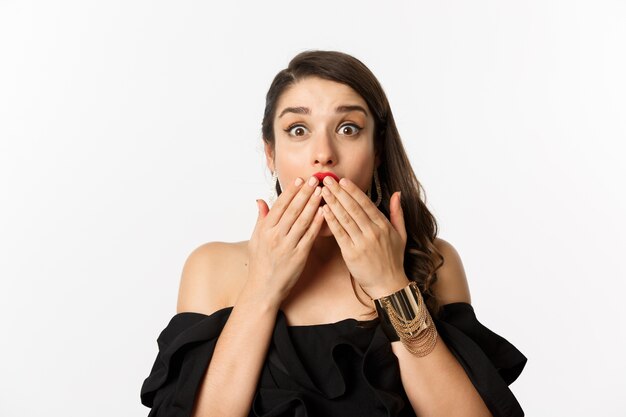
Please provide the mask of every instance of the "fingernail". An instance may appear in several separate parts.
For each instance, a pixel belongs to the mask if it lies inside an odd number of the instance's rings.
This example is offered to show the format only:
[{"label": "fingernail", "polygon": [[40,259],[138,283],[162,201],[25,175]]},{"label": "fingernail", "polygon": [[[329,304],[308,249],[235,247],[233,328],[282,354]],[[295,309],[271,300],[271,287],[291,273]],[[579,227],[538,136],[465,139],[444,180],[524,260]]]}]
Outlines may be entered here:
[{"label": "fingernail", "polygon": [[308,181],[308,185],[313,186],[317,185],[318,181],[318,179],[314,176],[312,176]]},{"label": "fingernail", "polygon": [[299,176],[295,181],[295,186],[300,186],[304,182]]}]

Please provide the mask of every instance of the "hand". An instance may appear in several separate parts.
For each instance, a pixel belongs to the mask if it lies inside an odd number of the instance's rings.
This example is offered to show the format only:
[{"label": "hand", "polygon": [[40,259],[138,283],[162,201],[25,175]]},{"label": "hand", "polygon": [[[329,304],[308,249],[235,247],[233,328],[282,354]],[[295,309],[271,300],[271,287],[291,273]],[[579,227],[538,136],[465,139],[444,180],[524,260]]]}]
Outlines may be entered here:
[{"label": "hand", "polygon": [[280,195],[270,211],[264,200],[257,200],[259,215],[252,235],[248,245],[249,256],[248,285],[252,285],[255,292],[278,307],[302,273],[313,243],[321,228],[324,218],[320,209],[321,193],[317,178],[313,177],[314,183],[305,183],[299,178]]},{"label": "hand", "polygon": [[395,192],[390,199],[390,222],[358,186],[346,178],[341,179],[341,185],[328,176],[324,181],[322,196],[327,203],[324,207],[324,216],[341,249],[342,255],[351,274],[365,292],[374,299],[389,295],[410,283],[404,271],[403,262],[407,235],[400,200],[400,192]]}]

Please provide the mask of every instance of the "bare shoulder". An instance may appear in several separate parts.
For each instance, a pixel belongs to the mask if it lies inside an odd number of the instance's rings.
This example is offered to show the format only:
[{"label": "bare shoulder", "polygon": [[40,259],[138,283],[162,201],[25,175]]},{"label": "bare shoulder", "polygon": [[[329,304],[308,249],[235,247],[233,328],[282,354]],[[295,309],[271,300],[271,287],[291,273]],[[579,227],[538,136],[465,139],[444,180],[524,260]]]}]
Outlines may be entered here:
[{"label": "bare shoulder", "polygon": [[471,299],[468,282],[460,255],[453,245],[443,239],[437,238],[433,243],[442,255],[444,259],[443,264],[436,272],[438,278],[436,282],[433,286],[433,292],[441,305],[457,302],[462,302],[471,303]]},{"label": "bare shoulder", "polygon": [[233,305],[234,299],[238,294],[247,276],[247,241],[231,243],[227,242],[211,242],[203,244],[191,252],[184,265],[180,282],[177,305],[177,312],[196,312],[209,315],[218,310]]}]

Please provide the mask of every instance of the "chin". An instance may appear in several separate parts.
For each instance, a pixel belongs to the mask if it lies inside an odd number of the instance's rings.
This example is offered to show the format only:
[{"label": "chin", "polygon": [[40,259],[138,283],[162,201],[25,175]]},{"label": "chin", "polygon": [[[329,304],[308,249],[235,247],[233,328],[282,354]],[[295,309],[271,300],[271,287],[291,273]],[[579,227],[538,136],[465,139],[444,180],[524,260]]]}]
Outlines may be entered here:
[{"label": "chin", "polygon": [[324,221],[318,234],[318,237],[329,237],[333,236],[333,234],[325,220]]}]

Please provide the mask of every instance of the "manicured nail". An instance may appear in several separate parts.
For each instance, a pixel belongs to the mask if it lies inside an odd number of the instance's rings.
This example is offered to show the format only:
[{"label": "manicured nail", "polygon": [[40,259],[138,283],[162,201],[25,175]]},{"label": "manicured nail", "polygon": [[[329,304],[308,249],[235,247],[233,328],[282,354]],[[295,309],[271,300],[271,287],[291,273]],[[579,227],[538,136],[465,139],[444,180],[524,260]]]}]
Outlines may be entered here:
[{"label": "manicured nail", "polygon": [[318,181],[318,179],[314,176],[312,176],[308,181],[308,185],[313,186],[317,185]]},{"label": "manicured nail", "polygon": [[295,182],[295,186],[299,186],[305,182],[299,177],[297,178],[296,178]]},{"label": "manicured nail", "polygon": [[341,184],[343,186],[347,185],[347,179],[345,178],[341,178],[339,182],[339,184]]},{"label": "manicured nail", "polygon": [[333,179],[332,178],[331,176],[326,176],[324,179],[324,184],[328,185],[332,184]]}]

